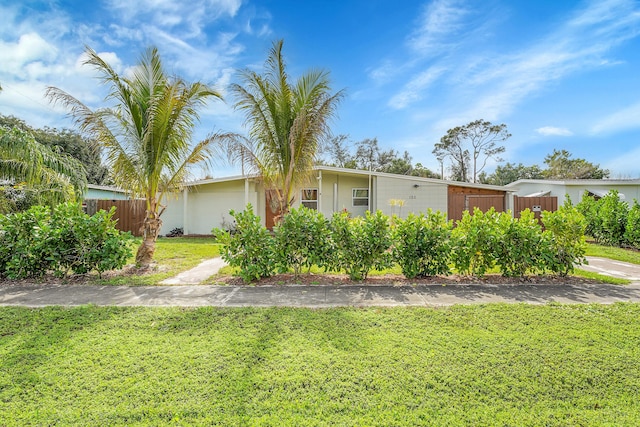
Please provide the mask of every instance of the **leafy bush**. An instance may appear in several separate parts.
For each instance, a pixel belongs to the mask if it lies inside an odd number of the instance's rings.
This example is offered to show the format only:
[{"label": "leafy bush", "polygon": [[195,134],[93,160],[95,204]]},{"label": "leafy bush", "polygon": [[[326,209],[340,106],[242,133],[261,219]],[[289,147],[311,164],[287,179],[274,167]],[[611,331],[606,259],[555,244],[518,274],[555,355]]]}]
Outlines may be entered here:
[{"label": "leafy bush", "polygon": [[545,252],[545,261],[547,269],[561,276],[565,276],[574,270],[575,264],[582,264],[587,262],[584,256],[586,251],[586,245],[584,235],[586,224],[584,216],[574,207],[570,203],[566,203],[554,212],[545,211],[542,215],[542,220],[546,229],[543,234],[543,244],[547,246],[551,250]]},{"label": "leafy bush", "polygon": [[463,216],[452,233],[453,241],[453,263],[456,269],[462,274],[469,274],[480,277],[495,266],[497,248],[501,244],[499,226],[500,215],[493,207],[484,214],[479,208],[475,208],[472,215],[467,211],[463,211]]},{"label": "leafy bush", "polygon": [[131,233],[122,233],[115,228],[116,222],[112,219],[115,212],[115,206],[108,211],[101,210],[91,216],[84,213],[79,205],[74,203],[66,203],[57,206],[54,210],[51,219],[52,245],[50,249],[51,256],[54,260],[54,273],[59,276],[64,276],[70,271],[77,274],[84,274],[94,270],[100,274],[105,271],[124,267],[132,252],[128,241],[132,238]]},{"label": "leafy bush", "polygon": [[396,219],[396,223],[392,233],[393,246],[392,251],[393,258],[400,266],[405,277],[410,278],[431,276],[450,273],[449,263],[451,251],[451,238],[452,222],[447,221],[445,214],[429,210],[426,216],[423,214],[417,215],[410,213],[406,219]]},{"label": "leafy bush", "polygon": [[52,236],[50,230],[50,210],[42,206],[35,206],[24,212],[19,212],[7,215],[0,215],[0,275],[13,279],[32,278],[42,277],[53,265],[53,260],[50,253]]},{"label": "leafy bush", "polygon": [[0,217],[0,275],[15,279],[43,277],[49,270],[58,276],[65,276],[70,270],[74,273],[86,273],[95,270],[100,273],[106,270],[120,268],[125,265],[126,261],[131,255],[131,249],[128,241],[132,236],[128,233],[122,233],[115,228],[115,223],[112,219],[115,209],[109,212],[101,211],[93,216],[85,215],[77,203],[65,203],[57,206],[52,213],[47,207],[35,206],[24,212],[16,213]]},{"label": "leafy bush", "polygon": [[299,275],[304,266],[310,269],[312,265],[324,266],[331,252],[331,242],[329,230],[329,222],[322,213],[302,206],[298,209],[293,209],[285,215],[280,223],[274,229],[276,248],[276,255],[279,271],[286,272],[292,267],[295,275]]},{"label": "leafy bush", "polygon": [[597,243],[601,243],[600,239],[603,235],[602,230],[602,221],[598,212],[599,210],[599,199],[598,201],[586,191],[585,192],[581,200],[576,206],[577,210],[582,214],[585,219],[585,234],[594,238]]},{"label": "leafy bush", "polygon": [[624,238],[628,212],[629,208],[627,203],[619,198],[619,194],[616,190],[612,190],[598,201],[598,209],[597,214],[601,222],[601,228],[598,240],[604,244],[614,246],[621,246],[624,242]]},{"label": "leafy bush", "polygon": [[165,236],[166,237],[179,237],[184,235],[184,229],[181,227],[176,227],[169,231]]},{"label": "leafy bush", "polygon": [[253,206],[249,203],[243,212],[229,211],[236,221],[236,230],[232,235],[228,230],[217,228],[212,230],[218,242],[224,245],[221,251],[221,256],[229,265],[240,269],[238,274],[244,281],[248,282],[273,275],[276,266],[275,253],[275,242],[273,237],[270,233],[261,223],[260,218],[253,211]]},{"label": "leafy bush", "polygon": [[635,198],[633,204],[628,213],[627,218],[627,222],[625,232],[625,240],[627,244],[637,249],[640,249],[640,205]]},{"label": "leafy bush", "polygon": [[350,218],[348,213],[334,213],[330,223],[331,237],[335,247],[329,264],[331,269],[338,270],[344,269],[351,280],[364,280],[372,269],[381,269],[388,268],[392,262],[388,251],[391,245],[391,241],[388,217],[379,211],[372,215],[368,210],[365,217]]},{"label": "leafy bush", "polygon": [[523,277],[529,272],[541,272],[545,269],[542,254],[546,248],[542,241],[542,231],[534,213],[527,209],[521,212],[520,218],[513,218],[510,213],[499,213],[498,230],[498,243],[495,247],[495,260],[503,275],[509,277],[517,276]]}]

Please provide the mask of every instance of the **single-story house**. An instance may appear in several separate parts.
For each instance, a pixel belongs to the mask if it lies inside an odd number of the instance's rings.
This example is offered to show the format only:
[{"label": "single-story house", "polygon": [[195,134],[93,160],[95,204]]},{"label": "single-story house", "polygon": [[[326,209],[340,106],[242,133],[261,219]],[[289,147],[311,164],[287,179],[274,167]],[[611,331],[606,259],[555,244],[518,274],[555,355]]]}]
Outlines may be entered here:
[{"label": "single-story house", "polygon": [[565,195],[568,195],[574,204],[580,202],[585,192],[597,198],[604,196],[611,190],[617,190],[621,199],[631,202],[635,199],[640,200],[640,179],[619,180],[609,179],[603,179],[597,180],[593,179],[551,180],[522,179],[504,186],[509,190],[513,191],[514,195],[520,197],[557,197],[559,205],[564,203]]},{"label": "single-story house", "polygon": [[[465,183],[385,173],[321,166],[316,166],[313,171],[307,185],[297,190],[294,207],[302,205],[318,210],[328,217],[335,212],[345,210],[355,215],[363,215],[367,211],[381,210],[388,215],[395,214],[405,218],[410,212],[425,212],[429,209],[446,213],[450,219],[461,219],[463,211],[477,206],[484,210],[493,207],[501,212],[511,209],[510,190],[499,186]],[[182,192],[168,197],[162,202],[167,207],[162,217],[163,223],[161,234],[165,234],[175,228],[183,228],[185,234],[209,234],[214,227],[224,227],[226,223],[232,223],[233,219],[229,213],[231,209],[242,211],[249,202],[261,218],[264,226],[272,227],[274,214],[270,206],[268,193],[258,176],[235,176],[223,178],[207,179],[186,183]]]}]

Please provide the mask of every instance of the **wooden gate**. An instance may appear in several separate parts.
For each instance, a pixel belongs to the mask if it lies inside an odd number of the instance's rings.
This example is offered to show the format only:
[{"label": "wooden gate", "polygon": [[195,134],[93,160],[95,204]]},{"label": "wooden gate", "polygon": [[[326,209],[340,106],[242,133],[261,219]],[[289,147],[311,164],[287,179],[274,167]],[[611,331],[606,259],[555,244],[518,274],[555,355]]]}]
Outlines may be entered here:
[{"label": "wooden gate", "polygon": [[528,209],[534,212],[536,218],[540,221],[541,213],[545,211],[553,212],[557,210],[558,204],[558,198],[555,196],[533,197],[520,197],[514,195],[514,217],[519,218],[522,211]]},{"label": "wooden gate", "polygon": [[493,207],[497,211],[501,212],[505,210],[505,196],[506,192],[498,190],[449,185],[448,190],[448,219],[458,221],[462,219],[463,212],[466,210],[472,212],[476,207],[485,212]]}]

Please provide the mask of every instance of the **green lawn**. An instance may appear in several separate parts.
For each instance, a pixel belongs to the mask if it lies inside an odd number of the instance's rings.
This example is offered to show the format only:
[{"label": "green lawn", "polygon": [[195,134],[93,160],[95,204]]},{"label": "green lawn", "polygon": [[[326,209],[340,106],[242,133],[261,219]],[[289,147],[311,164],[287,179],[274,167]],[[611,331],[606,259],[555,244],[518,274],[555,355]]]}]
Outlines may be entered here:
[{"label": "green lawn", "polygon": [[[109,277],[102,279],[96,279],[96,283],[106,285],[127,285],[131,286],[142,285],[154,285],[163,280],[195,267],[202,261],[219,256],[219,249],[220,245],[216,244],[213,238],[201,237],[202,238],[182,237],[175,237],[173,238],[159,238],[156,243],[156,252],[154,256],[154,261],[158,266],[158,271],[154,273],[141,275],[128,275]],[[134,254],[128,262],[130,264],[135,264],[135,250],[140,243],[140,239],[135,239],[135,245]]]},{"label": "green lawn", "polygon": [[29,309],[0,307],[0,425],[250,425],[403,426],[426,425],[457,426],[479,425],[486,426],[640,426],[640,304],[592,305],[494,305],[430,308],[391,308],[310,310],[285,308],[255,309],[100,308],[94,307]]},{"label": "green lawn", "polygon": [[635,264],[640,264],[640,251],[600,245],[590,243],[587,246],[587,250],[586,255],[589,256],[602,257]]}]

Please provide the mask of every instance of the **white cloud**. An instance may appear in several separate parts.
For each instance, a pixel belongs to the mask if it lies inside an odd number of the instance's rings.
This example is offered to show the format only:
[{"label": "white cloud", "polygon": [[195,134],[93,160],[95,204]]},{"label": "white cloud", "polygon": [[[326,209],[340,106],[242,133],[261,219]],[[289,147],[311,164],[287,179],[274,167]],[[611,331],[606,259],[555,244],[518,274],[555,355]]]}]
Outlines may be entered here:
[{"label": "white cloud", "polygon": [[16,42],[7,42],[0,40],[0,73],[6,73],[19,74],[26,65],[32,62],[41,61],[48,62],[55,59],[57,50],[54,46],[49,43],[36,32],[31,32],[21,35]]},{"label": "white cloud", "polygon": [[536,129],[537,133],[544,136],[571,136],[574,134],[569,129],[550,126],[547,126]]},{"label": "white cloud", "polygon": [[[478,61],[472,69],[459,68],[460,72],[451,79],[461,86],[456,87],[465,101],[464,109],[457,108],[459,115],[471,118],[483,117],[489,120],[500,119],[511,113],[515,106],[529,96],[538,92],[554,81],[565,78],[572,73],[609,65],[616,62],[606,58],[612,48],[626,40],[640,35],[640,14],[636,9],[636,3],[625,0],[606,0],[592,2],[547,37],[521,52],[487,58],[484,62]],[[477,97],[477,101],[469,105],[465,92],[474,93]],[[608,13],[601,13],[604,8]]]},{"label": "white cloud", "polygon": [[595,123],[591,129],[591,132],[595,134],[609,133],[613,133],[626,130],[640,128],[640,102],[611,114]]},{"label": "white cloud", "polygon": [[425,7],[424,11],[420,18],[419,24],[409,39],[409,46],[415,51],[423,55],[438,53],[451,44],[451,35],[456,34],[465,27],[465,23],[464,19],[469,14],[469,10],[464,7],[464,2],[459,0],[436,0]]},{"label": "white cloud", "polygon": [[408,83],[404,87],[401,92],[393,96],[389,102],[390,106],[395,109],[402,109],[406,107],[410,104],[423,98],[427,89],[447,70],[441,67],[433,67],[419,74]]}]

